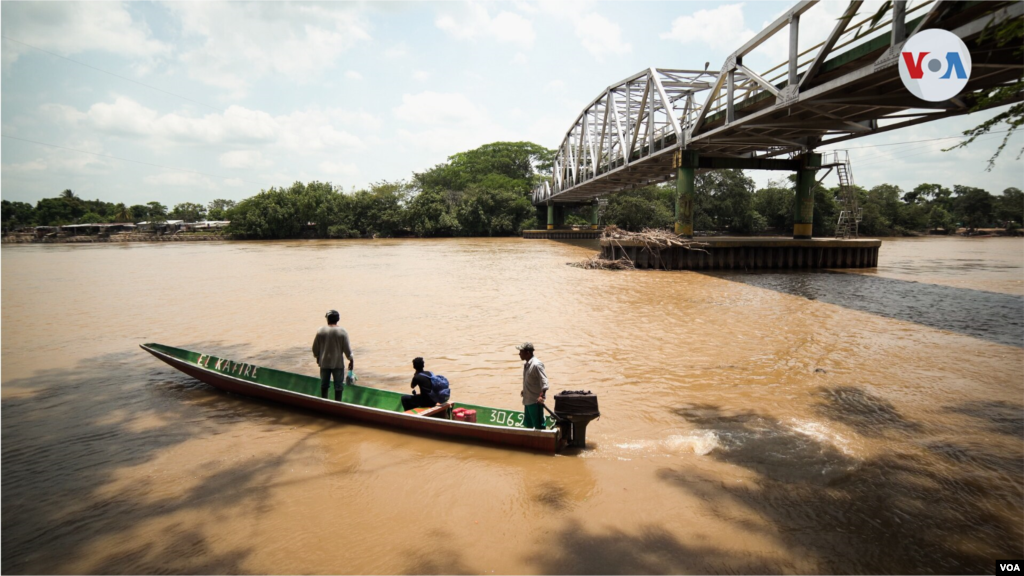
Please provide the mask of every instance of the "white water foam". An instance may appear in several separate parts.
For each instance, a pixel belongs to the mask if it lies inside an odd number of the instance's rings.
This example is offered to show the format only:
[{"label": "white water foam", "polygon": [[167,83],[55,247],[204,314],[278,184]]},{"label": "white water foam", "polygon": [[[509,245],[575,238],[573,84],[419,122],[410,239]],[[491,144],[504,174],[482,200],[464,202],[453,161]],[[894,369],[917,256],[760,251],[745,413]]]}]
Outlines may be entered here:
[{"label": "white water foam", "polygon": [[691,452],[700,455],[707,455],[720,445],[717,434],[711,430],[697,430],[686,434],[673,435],[657,440],[641,440],[616,444],[616,448],[632,453],[653,456],[668,456],[687,452]]},{"label": "white water foam", "polygon": [[849,446],[849,440],[836,432],[821,422],[796,419],[790,419],[790,425],[793,431],[809,437],[821,443],[831,445],[844,454],[848,456],[854,456]]}]

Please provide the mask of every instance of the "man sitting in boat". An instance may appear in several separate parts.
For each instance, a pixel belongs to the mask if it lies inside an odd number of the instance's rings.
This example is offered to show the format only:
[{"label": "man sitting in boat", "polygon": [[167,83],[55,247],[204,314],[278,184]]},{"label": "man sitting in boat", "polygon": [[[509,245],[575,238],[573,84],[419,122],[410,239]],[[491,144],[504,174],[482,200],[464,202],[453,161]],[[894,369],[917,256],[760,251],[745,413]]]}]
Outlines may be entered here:
[{"label": "man sitting in boat", "polygon": [[329,310],[326,314],[328,325],[318,329],[312,348],[312,351],[320,368],[321,386],[321,397],[327,399],[332,375],[334,379],[335,393],[335,401],[341,401],[344,387],[344,356],[349,358],[348,370],[353,371],[354,363],[347,331],[339,326],[340,314],[335,310]]},{"label": "man sitting in boat", "polygon": [[412,379],[411,386],[414,390],[418,385],[420,389],[419,393],[415,393],[408,395],[403,395],[401,399],[402,404],[405,411],[420,407],[431,407],[436,406],[436,402],[431,399],[429,395],[432,388],[432,373],[424,370],[425,366],[424,360],[421,356],[412,360],[415,373]]}]

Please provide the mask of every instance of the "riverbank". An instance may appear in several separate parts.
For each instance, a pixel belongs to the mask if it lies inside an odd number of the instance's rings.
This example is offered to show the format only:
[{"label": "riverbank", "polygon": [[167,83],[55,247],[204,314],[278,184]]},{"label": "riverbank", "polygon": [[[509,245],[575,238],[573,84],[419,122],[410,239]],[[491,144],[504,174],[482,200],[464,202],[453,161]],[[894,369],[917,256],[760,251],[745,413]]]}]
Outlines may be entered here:
[{"label": "riverbank", "polygon": [[48,236],[39,237],[33,234],[9,234],[3,236],[0,242],[7,244],[50,244],[73,243],[115,243],[138,242],[169,242],[232,240],[236,239],[231,234],[200,232],[190,232],[188,233],[165,234],[141,233],[102,235]]}]

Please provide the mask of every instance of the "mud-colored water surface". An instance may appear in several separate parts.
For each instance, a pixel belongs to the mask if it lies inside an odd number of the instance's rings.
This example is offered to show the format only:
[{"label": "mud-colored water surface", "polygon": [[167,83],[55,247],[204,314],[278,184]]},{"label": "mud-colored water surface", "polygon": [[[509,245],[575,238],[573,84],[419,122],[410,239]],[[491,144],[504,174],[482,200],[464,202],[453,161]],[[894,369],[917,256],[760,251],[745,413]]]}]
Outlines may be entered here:
[{"label": "mud-colored water surface", "polygon": [[[729,273],[585,271],[564,265],[595,253],[595,244],[505,239],[237,242],[162,245],[4,246],[2,250],[2,568],[4,573],[778,573],[991,573],[996,558],[1024,558],[1024,240],[931,238],[884,242],[878,270],[841,273]],[[515,408],[522,370],[514,345],[529,339],[546,365],[554,389],[590,389],[599,395],[603,415],[588,431],[589,450],[553,456],[416,436],[223,393],[170,369],[137,347],[141,342],[159,342],[289,371],[317,374],[309,345],[326,309],[337,308],[353,342],[360,384],[408,390],[412,357],[425,356],[428,368],[448,377],[458,400]]]}]

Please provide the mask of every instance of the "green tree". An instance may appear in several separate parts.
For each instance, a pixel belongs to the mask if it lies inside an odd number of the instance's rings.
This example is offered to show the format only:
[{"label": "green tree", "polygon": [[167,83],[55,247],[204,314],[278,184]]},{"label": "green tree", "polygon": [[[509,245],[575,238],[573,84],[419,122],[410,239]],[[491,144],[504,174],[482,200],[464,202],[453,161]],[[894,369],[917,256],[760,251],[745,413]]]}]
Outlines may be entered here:
[{"label": "green tree", "polygon": [[604,218],[608,224],[613,224],[628,231],[639,231],[645,228],[659,228],[671,225],[674,221],[674,209],[667,206],[663,195],[659,193],[658,187],[650,186],[615,193],[609,196]]},{"label": "green tree", "polygon": [[189,202],[185,202],[175,205],[170,215],[170,219],[179,219],[188,222],[196,222],[204,219],[206,212],[206,208],[200,204]]},{"label": "green tree", "polygon": [[995,199],[995,215],[997,219],[1003,222],[1015,222],[1018,224],[1024,223],[1024,192],[1019,188],[1011,187],[1005,189],[1000,196]]},{"label": "green tree", "polygon": [[93,212],[88,212],[79,218],[77,223],[81,224],[94,223],[102,223],[106,221],[104,217],[97,213]]},{"label": "green tree", "polygon": [[112,216],[115,222],[132,222],[134,217],[134,216],[130,209],[124,203],[118,203],[114,208],[114,212]]},{"label": "green tree", "polygon": [[156,201],[147,202],[148,212],[147,216],[148,216],[150,222],[155,222],[157,223],[167,221],[167,207]]},{"label": "green tree", "polygon": [[[743,233],[759,232],[767,226],[767,219],[754,210],[754,182],[740,170],[730,169],[726,170],[712,170],[698,174],[694,180],[697,194],[696,211],[707,219],[700,218],[699,224],[707,225],[709,220],[713,229],[726,229],[732,232]],[[709,229],[701,226],[695,221],[695,229]]]},{"label": "green tree", "polygon": [[5,229],[9,229],[23,226],[27,226],[33,223],[34,217],[34,210],[31,204],[25,202],[2,200],[0,203],[0,215],[2,215],[2,224]]},{"label": "green tree", "polygon": [[[511,189],[498,187],[492,188],[481,186],[473,186],[468,189],[461,205],[459,221],[464,230],[471,235],[486,236],[503,236],[521,233],[523,223],[533,216],[534,210],[529,198]],[[496,178],[505,178],[500,175],[492,175]]]},{"label": "green tree", "polygon": [[418,236],[424,237],[445,236],[456,236],[462,232],[458,214],[462,198],[465,193],[435,189],[429,189],[420,192],[412,198],[406,211],[406,222],[411,231]]},{"label": "green tree", "polygon": [[923,203],[911,203],[901,205],[899,213],[898,226],[903,231],[917,231],[924,230],[929,227],[931,216],[931,208]]},{"label": "green tree", "polygon": [[953,211],[952,191],[949,189],[938,184],[928,183],[923,183],[914,188],[912,192],[904,196],[905,201],[907,195],[912,194],[916,197],[926,199],[929,205],[942,207],[945,211],[949,212]]},{"label": "green tree", "polygon": [[149,219],[150,210],[148,206],[140,204],[138,205],[132,205],[129,209],[133,217],[133,222],[148,221]]},{"label": "green tree", "polygon": [[79,199],[71,189],[66,189],[58,196],[61,198],[67,200],[74,200]]},{"label": "green tree", "polygon": [[812,185],[812,192],[814,199],[814,205],[812,235],[820,237],[826,237],[834,235],[840,209],[837,201],[838,187],[830,189],[817,182]]},{"label": "green tree", "polygon": [[[267,239],[293,238],[298,236],[303,229],[305,224],[298,203],[297,195],[291,194],[286,189],[273,187],[240,202],[229,214],[231,222],[228,228],[229,232],[246,238]],[[302,187],[301,182],[295,184]]]},{"label": "green tree", "polygon": [[974,187],[955,185],[954,189],[956,214],[968,228],[980,228],[989,226],[994,221],[993,212],[994,204],[992,195],[985,190]]},{"label": "green tree", "polygon": [[232,200],[222,199],[216,199],[208,203],[207,208],[207,217],[211,220],[224,220],[229,211],[236,206],[236,202]]},{"label": "green tree", "polygon": [[758,190],[754,193],[753,204],[754,209],[765,219],[766,226],[777,231],[791,231],[793,223],[793,208],[795,200],[795,193],[793,189],[780,186],[770,186],[770,187]]},{"label": "green tree", "polygon": [[59,198],[45,198],[38,201],[35,208],[35,220],[40,225],[50,225],[50,226],[67,224],[77,221],[86,211],[77,198],[70,200],[64,197]]},{"label": "green tree", "polygon": [[931,229],[936,230],[941,228],[947,232],[952,231],[954,224],[953,216],[939,205],[931,206],[928,216],[928,224]]},{"label": "green tree", "polygon": [[410,191],[409,185],[403,181],[395,182],[382,181],[371,185],[370,189],[356,192],[351,199],[352,220],[353,228],[359,231],[363,235],[369,237],[377,236],[384,237],[391,237],[405,229],[405,219],[404,208],[409,199]]}]

